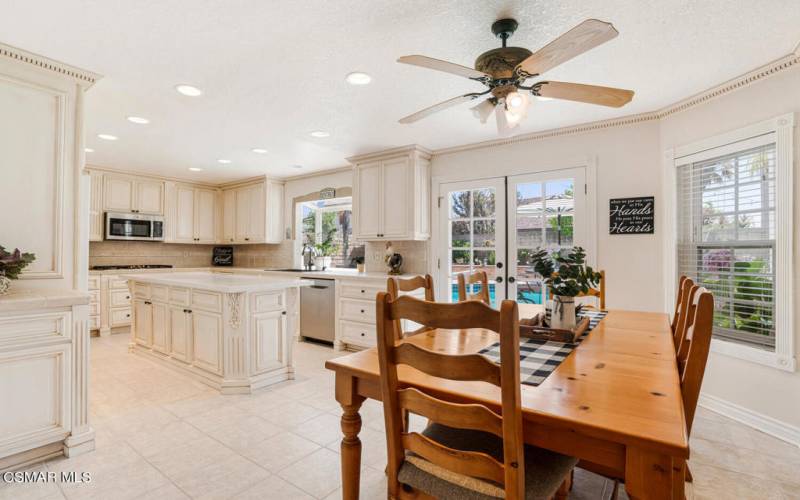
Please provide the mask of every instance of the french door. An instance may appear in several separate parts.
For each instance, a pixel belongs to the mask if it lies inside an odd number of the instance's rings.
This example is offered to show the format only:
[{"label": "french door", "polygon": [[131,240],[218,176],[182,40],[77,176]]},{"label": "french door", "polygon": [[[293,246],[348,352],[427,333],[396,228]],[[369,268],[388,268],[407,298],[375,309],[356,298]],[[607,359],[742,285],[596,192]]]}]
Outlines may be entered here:
[{"label": "french door", "polygon": [[[547,291],[542,284],[542,278],[533,271],[531,255],[539,248],[554,250],[578,245],[586,247],[589,240],[586,212],[586,169],[581,167],[513,176],[441,184],[439,196],[440,227],[438,295],[442,300],[457,301],[457,274],[482,270],[488,272],[490,296],[495,307],[502,299],[511,298],[522,303],[543,303],[547,298]],[[481,285],[473,285],[472,293],[476,293]]]}]

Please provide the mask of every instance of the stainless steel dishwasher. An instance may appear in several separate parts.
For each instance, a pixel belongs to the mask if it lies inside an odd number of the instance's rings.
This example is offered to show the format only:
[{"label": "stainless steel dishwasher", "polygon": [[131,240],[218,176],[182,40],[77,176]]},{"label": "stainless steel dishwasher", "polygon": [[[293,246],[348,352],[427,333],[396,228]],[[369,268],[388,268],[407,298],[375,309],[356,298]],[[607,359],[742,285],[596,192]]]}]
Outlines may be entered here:
[{"label": "stainless steel dishwasher", "polygon": [[326,342],[333,343],[335,334],[335,281],[331,279],[303,278],[304,280],[312,282],[310,286],[303,286],[300,290],[300,326],[301,336],[308,338]]}]

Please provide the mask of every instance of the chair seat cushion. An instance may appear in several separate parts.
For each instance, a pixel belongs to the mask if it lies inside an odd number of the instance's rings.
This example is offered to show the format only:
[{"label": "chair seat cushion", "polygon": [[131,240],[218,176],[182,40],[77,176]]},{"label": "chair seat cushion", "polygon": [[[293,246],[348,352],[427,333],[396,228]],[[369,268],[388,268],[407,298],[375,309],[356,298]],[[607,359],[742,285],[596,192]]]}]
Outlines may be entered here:
[{"label": "chair seat cushion", "polygon": [[[399,469],[398,478],[400,482],[440,499],[486,500],[504,496],[502,486],[489,481],[474,478],[444,469],[410,453]],[[548,499],[552,497],[575,465],[578,459],[533,446],[525,446],[525,500]],[[500,438],[491,433],[453,428],[434,423],[428,426],[421,434],[447,447],[464,451],[473,451],[485,453],[503,463],[503,444]]]}]

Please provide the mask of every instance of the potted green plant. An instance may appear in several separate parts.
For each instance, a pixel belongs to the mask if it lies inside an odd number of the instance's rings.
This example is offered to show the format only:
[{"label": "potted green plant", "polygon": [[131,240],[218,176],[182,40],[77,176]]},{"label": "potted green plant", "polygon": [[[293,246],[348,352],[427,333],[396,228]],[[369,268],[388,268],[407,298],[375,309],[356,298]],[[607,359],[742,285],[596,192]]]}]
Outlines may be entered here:
[{"label": "potted green plant", "polygon": [[531,261],[536,272],[543,276],[544,282],[552,292],[554,303],[550,325],[552,328],[573,329],[576,324],[575,297],[586,293],[598,284],[601,276],[590,267],[585,264],[585,250],[579,246],[574,248],[551,251],[539,249],[531,256]]},{"label": "potted green plant", "polygon": [[334,236],[337,231],[335,228],[327,232],[320,243],[314,244],[318,254],[315,258],[315,267],[319,270],[324,270],[331,266],[332,256],[338,252],[338,245],[335,244],[334,240]]},{"label": "potted green plant", "polygon": [[9,252],[0,244],[0,295],[7,293],[10,287],[11,280],[18,279],[20,272],[36,259],[34,253],[22,252],[17,248],[13,252]]}]

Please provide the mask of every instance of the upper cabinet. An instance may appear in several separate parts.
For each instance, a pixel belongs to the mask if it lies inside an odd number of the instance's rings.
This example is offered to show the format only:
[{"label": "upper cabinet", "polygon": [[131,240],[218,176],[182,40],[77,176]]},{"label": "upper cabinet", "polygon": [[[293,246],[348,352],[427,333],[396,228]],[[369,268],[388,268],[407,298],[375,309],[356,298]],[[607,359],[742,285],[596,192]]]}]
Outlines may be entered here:
[{"label": "upper cabinet", "polygon": [[353,207],[354,229],[354,238],[361,240],[427,240],[430,236],[430,152],[417,146],[412,146],[347,159],[354,165]]},{"label": "upper cabinet", "polygon": [[280,243],[283,239],[282,229],[283,225],[283,195],[284,187],[283,183],[266,178],[258,181],[228,187],[223,189],[223,242],[240,244],[261,243]]},{"label": "upper cabinet", "polygon": [[104,177],[104,184],[103,207],[104,211],[123,212],[130,212],[148,214],[163,215],[164,211],[165,189],[165,183],[161,181],[123,175],[106,173]]},{"label": "upper cabinet", "polygon": [[104,237],[103,191],[103,173],[93,170],[88,172],[90,177],[89,224],[89,241],[102,241]]},{"label": "upper cabinet", "polygon": [[168,190],[168,208],[166,221],[167,229],[165,241],[175,243],[216,244],[217,191],[213,189],[197,187],[190,185],[169,183]]}]

